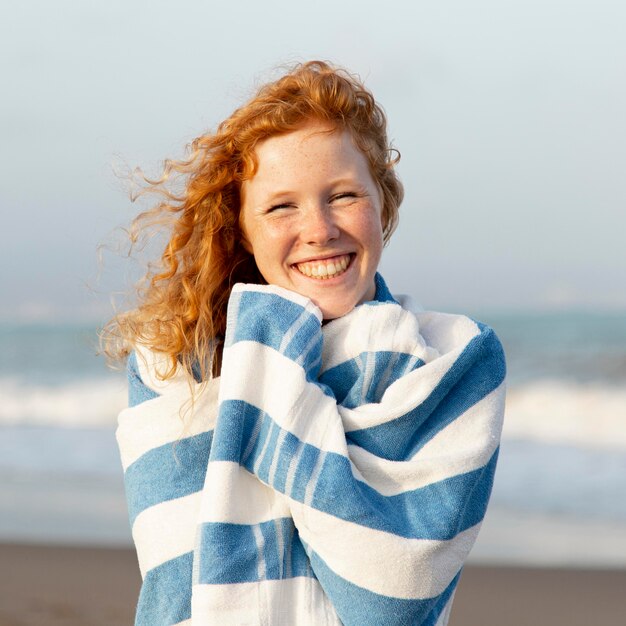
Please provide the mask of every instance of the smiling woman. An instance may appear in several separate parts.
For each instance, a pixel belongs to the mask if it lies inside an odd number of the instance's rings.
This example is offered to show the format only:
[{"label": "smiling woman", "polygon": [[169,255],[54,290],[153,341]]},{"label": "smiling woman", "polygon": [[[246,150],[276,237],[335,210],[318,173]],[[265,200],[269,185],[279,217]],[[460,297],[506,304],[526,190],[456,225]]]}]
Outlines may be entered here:
[{"label": "smiling woman", "polygon": [[[171,232],[158,269],[147,274],[137,308],[112,320],[103,337],[110,356],[128,359],[130,407],[120,414],[117,434],[123,463],[130,518],[143,580],[136,624],[406,625],[443,626],[447,624],[461,568],[476,538],[491,491],[501,428],[505,369],[501,347],[492,330],[465,317],[416,311],[407,298],[394,298],[377,270],[383,248],[395,226],[403,189],[396,176],[383,112],[361,82],[343,70],[315,61],[301,65],[266,87],[212,132],[196,139],[188,160],[168,164],[161,180],[147,183],[164,201],[134,221],[134,236],[171,217]],[[167,188],[174,173],[184,176],[184,191],[177,195]]]},{"label": "smiling woman", "polygon": [[365,157],[355,144],[349,131],[337,129],[325,123],[311,121],[291,133],[266,139],[254,151],[259,166],[253,178],[243,182],[240,221],[246,247],[254,257],[259,271],[268,284],[274,284],[307,296],[320,308],[326,320],[342,316],[366,300],[373,300],[375,295],[374,277],[383,249],[382,199]]}]

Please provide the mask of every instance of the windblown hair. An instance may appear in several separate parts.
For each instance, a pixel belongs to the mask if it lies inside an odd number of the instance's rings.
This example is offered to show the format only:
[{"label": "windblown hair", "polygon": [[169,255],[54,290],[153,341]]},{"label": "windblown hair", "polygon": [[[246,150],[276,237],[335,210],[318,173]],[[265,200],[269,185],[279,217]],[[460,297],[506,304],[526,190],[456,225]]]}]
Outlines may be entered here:
[{"label": "windblown hair", "polygon": [[[244,249],[239,221],[241,183],[254,175],[257,165],[254,151],[257,144],[266,138],[296,130],[310,120],[325,122],[339,130],[348,130],[368,161],[371,173],[381,192],[383,200],[382,216],[383,236],[386,243],[396,226],[404,190],[393,169],[400,155],[388,144],[385,113],[359,79],[325,62],[311,61],[297,66],[277,80],[263,86],[253,98],[220,124],[215,132],[202,135],[191,143],[188,159],[166,162],[161,177],[155,181],[143,176],[144,186],[139,194],[156,193],[162,198],[157,205],[139,215],[132,223],[130,231],[131,247],[142,237],[167,223],[169,237],[159,263],[151,267],[137,288],[138,306],[131,311],[117,315],[102,329],[103,352],[113,360],[123,360],[137,342],[168,356],[169,369],[159,373],[164,379],[172,376],[179,364],[202,380],[219,371],[220,355],[216,347],[225,333],[227,304],[233,285],[238,282],[265,283],[250,253]],[[174,192],[172,181],[184,180],[182,193]]]}]

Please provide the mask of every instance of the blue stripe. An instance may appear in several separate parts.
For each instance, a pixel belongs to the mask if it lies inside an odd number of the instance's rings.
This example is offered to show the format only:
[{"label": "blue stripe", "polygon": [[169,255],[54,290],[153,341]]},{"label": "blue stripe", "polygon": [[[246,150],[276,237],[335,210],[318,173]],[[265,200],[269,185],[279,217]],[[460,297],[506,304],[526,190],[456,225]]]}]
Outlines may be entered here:
[{"label": "blue stripe", "polygon": [[[338,403],[347,408],[354,408],[366,403],[376,403],[380,402],[387,386],[412,370],[422,366],[424,362],[419,359],[410,367],[414,359],[413,355],[388,351],[378,351],[376,352],[362,352],[359,356],[344,362],[323,372],[319,378],[320,382],[331,388]],[[375,373],[370,382],[369,388],[363,392],[362,386],[364,381],[359,362],[365,363],[368,358],[374,361],[373,369]],[[387,385],[378,385],[384,379],[388,381]]]},{"label": "blue stripe", "polygon": [[[317,577],[328,596],[332,598],[333,605],[341,621],[344,626],[434,626],[456,587],[460,576],[460,571],[440,595],[429,599],[401,599],[378,594],[348,581],[331,570],[325,562],[314,551],[309,551],[310,560]],[[388,569],[380,575],[394,576],[394,572]],[[425,575],[432,576],[432,573],[425,572]]]},{"label": "blue stripe", "polygon": [[142,511],[154,505],[200,491],[204,483],[213,431],[212,430],[149,450],[127,468],[124,478],[131,526]]},{"label": "blue stripe", "polygon": [[[220,427],[213,442],[211,453],[211,461],[228,461],[240,464],[268,484],[271,466],[276,456],[276,464],[272,486],[284,493],[289,472],[295,470],[289,495],[295,499],[303,501],[308,484],[319,457],[321,450],[309,444],[304,444],[290,432],[280,428],[269,415],[252,405],[240,400],[229,400],[221,402],[219,420]],[[257,439],[250,447],[247,457],[241,458],[254,430],[259,432]],[[292,460],[301,447],[300,457],[296,467],[291,469]],[[282,445],[277,449],[276,443],[281,433],[284,438]],[[270,442],[264,453],[265,442],[269,436]],[[255,468],[257,460],[263,455],[259,467]]]},{"label": "blue stripe", "polygon": [[407,538],[438,540],[451,540],[458,534],[482,521],[490,496],[498,455],[497,450],[486,465],[476,470],[453,476],[417,489],[392,496],[384,496],[368,485],[353,478],[348,460],[340,455],[328,453],[325,461],[326,471],[321,473],[311,505],[315,509],[329,513],[334,517]]},{"label": "blue stripe", "polygon": [[382,303],[398,303],[393,296],[380,273],[377,272],[375,275],[375,286],[376,288],[375,297],[374,301]]},{"label": "blue stripe", "polygon": [[504,379],[506,371],[504,355],[501,344],[492,329],[482,324],[477,324],[482,332],[471,340],[461,354],[429,396],[416,408],[399,418],[381,425],[347,433],[347,440],[375,455],[390,460],[399,461],[408,460],[440,431],[498,387]]},{"label": "blue stripe", "polygon": [[[291,463],[298,451],[304,445],[299,438],[287,431],[282,431],[285,433],[281,449],[276,451],[277,461],[272,484],[280,492],[285,493],[287,478]],[[269,473],[267,479],[269,483]]]},{"label": "blue stripe", "polygon": [[[263,522],[257,525],[264,539],[262,552],[258,551],[254,533],[254,527],[250,525],[227,523],[204,523],[200,528],[199,538],[200,544],[196,551],[198,561],[197,568],[198,584],[232,584],[258,581],[259,561],[263,560],[265,574],[264,579],[274,580],[312,575],[304,548],[291,518],[281,518],[275,521]],[[278,522],[283,544],[282,553],[278,548],[280,544],[276,526]]]},{"label": "blue stripe", "polygon": [[[321,364],[323,337],[319,319],[300,305],[280,296],[264,292],[242,291],[229,304],[229,317],[237,317],[237,323],[233,331],[226,338],[227,347],[241,341],[253,341],[274,349],[302,366],[306,374],[307,381],[316,382]],[[291,331],[295,334],[283,345],[285,338]],[[330,393],[325,388],[324,393]]]},{"label": "blue stripe", "polygon": [[256,445],[248,459],[252,463],[258,466],[257,471],[262,474],[268,474],[273,455],[275,453],[276,441],[281,429],[273,421],[268,419],[263,421],[260,435]]},{"label": "blue stripe", "polygon": [[143,582],[139,598],[135,621],[135,626],[169,626],[191,618],[192,567],[193,559],[193,552],[189,552],[168,561],[148,571]]},{"label": "blue stripe", "polygon": [[298,322],[301,315],[308,315],[312,320],[313,326],[305,323],[306,333],[295,333],[306,339],[310,338],[312,328],[316,328],[321,334],[321,324],[312,313],[308,313],[301,305],[286,299],[278,295],[265,292],[245,291],[239,293],[238,303],[237,320],[233,335],[229,339],[231,345],[241,341],[254,341],[273,348],[278,351],[285,336],[291,327]]},{"label": "blue stripe", "polygon": [[127,366],[128,392],[128,403],[130,408],[148,400],[159,397],[159,394],[148,387],[141,378],[139,371],[136,353],[134,350],[128,357]]},{"label": "blue stripe", "polygon": [[[284,355],[294,361],[302,361],[305,363],[311,363],[318,359],[321,355],[322,349],[322,339],[321,324],[315,316],[302,309],[302,314],[306,316],[306,321],[297,331],[294,336],[284,350]],[[313,337],[315,340],[311,343]],[[305,364],[305,369],[308,369]]]},{"label": "blue stripe", "polygon": [[[266,417],[265,413],[254,406],[239,400],[226,400],[221,403],[218,419],[218,427],[215,431],[210,454],[210,461],[223,461],[242,462],[252,457],[256,458],[260,451],[272,425],[272,420]],[[245,459],[243,459],[244,452],[249,448]]]},{"label": "blue stripe", "polygon": [[[341,454],[327,452],[318,480],[311,506],[339,518],[372,528],[394,533],[403,537],[446,540],[482,521],[490,494],[498,455],[497,449],[487,464],[479,469],[450,477],[423,487],[392,496],[385,496],[353,476],[349,459]],[[219,425],[229,432],[240,432],[244,435],[238,443],[229,436],[222,436],[214,441],[211,459],[239,463],[277,490],[300,502],[304,502],[306,490],[321,453],[317,447],[302,442],[290,432],[283,430],[284,440],[279,450],[273,448],[281,430],[268,414],[242,401],[230,401],[222,402]],[[241,449],[246,440],[246,433],[252,432],[257,426],[262,433],[246,459],[241,460]],[[294,476],[292,488],[286,493],[286,479],[294,456],[300,448],[301,452]],[[273,454],[266,453],[256,471],[255,463],[263,451],[263,445],[268,436],[271,443],[268,448]],[[270,467],[274,455],[278,455],[274,477],[270,482]],[[226,428],[233,422],[238,427]]]}]

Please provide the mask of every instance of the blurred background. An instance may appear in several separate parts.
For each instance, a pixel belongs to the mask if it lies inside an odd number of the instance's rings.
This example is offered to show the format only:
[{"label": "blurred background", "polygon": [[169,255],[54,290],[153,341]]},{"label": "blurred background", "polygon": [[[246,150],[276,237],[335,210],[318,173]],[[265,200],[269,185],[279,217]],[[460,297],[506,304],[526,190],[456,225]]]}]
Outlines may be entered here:
[{"label": "blurred background", "polygon": [[121,172],[137,166],[156,174],[165,158],[183,157],[186,144],[224,118],[282,65],[314,58],[332,60],[359,74],[388,113],[390,137],[403,156],[398,169],[406,189],[399,227],[384,255],[382,270],[394,293],[411,293],[425,308],[467,313],[493,325],[508,354],[509,384],[506,426],[492,505],[471,560],[476,563],[570,567],[626,568],[626,160],[625,3],[607,0],[494,0],[425,2],[321,1],[301,5],[280,1],[221,3],[206,2],[29,0],[4,6],[0,32],[0,179],[3,234],[0,250],[0,543],[130,546],[130,538],[114,432],[117,412],[125,405],[125,379],[95,355],[96,331],[111,315],[111,293],[128,291],[140,269],[116,253],[127,225],[141,207],[131,204]]}]

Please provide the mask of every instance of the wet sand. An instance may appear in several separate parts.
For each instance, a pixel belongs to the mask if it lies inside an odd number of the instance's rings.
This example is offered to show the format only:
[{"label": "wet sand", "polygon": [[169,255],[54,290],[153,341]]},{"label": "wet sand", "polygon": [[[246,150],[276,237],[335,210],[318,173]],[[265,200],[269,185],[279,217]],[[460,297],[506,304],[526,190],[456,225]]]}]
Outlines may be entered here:
[{"label": "wet sand", "polygon": [[[0,544],[0,626],[126,626],[133,623],[134,609],[140,583],[140,579],[134,552],[128,549],[119,549]],[[626,570],[589,570],[479,566],[471,565],[465,568],[456,596],[450,626],[587,626],[623,624],[626,613]]]}]

